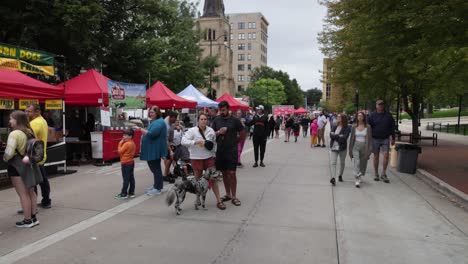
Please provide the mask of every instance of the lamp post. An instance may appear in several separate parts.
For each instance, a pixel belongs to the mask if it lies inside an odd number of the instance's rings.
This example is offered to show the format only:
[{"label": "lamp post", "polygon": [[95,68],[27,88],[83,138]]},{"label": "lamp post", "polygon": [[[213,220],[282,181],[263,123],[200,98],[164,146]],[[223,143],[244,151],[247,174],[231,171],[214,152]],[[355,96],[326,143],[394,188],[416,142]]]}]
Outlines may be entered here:
[{"label": "lamp post", "polygon": [[[212,77],[213,67],[214,66],[210,65],[209,83],[209,96],[212,98],[209,98],[213,100],[215,99],[214,97],[212,85]],[[212,57],[212,45],[213,41],[217,42],[220,38],[224,37],[225,43],[227,40],[227,35],[224,34],[213,40],[211,32],[210,32],[209,36],[210,46],[210,57]]]}]

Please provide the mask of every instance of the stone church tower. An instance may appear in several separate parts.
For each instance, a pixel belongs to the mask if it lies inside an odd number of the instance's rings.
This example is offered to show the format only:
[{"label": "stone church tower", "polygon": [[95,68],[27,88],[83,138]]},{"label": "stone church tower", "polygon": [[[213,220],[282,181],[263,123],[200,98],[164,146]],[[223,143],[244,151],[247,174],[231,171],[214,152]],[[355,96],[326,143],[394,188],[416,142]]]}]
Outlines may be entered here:
[{"label": "stone church tower", "polygon": [[234,96],[235,95],[234,82],[232,74],[233,57],[233,53],[230,47],[230,25],[228,20],[225,15],[223,0],[205,0],[203,14],[197,21],[197,27],[204,35],[200,42],[200,46],[203,50],[202,55],[204,58],[210,56],[217,56],[219,66],[213,69],[210,77],[212,90],[207,85],[207,96],[216,98],[219,97],[226,92]]}]

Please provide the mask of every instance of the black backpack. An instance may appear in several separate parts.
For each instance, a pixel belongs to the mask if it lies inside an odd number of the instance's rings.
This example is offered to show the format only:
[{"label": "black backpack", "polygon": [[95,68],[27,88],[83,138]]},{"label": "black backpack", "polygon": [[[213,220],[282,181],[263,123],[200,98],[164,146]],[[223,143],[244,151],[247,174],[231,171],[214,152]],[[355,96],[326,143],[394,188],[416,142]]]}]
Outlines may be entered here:
[{"label": "black backpack", "polygon": [[29,156],[29,162],[32,164],[36,164],[40,162],[44,159],[44,142],[41,140],[35,138],[31,138],[27,140],[25,156]]}]

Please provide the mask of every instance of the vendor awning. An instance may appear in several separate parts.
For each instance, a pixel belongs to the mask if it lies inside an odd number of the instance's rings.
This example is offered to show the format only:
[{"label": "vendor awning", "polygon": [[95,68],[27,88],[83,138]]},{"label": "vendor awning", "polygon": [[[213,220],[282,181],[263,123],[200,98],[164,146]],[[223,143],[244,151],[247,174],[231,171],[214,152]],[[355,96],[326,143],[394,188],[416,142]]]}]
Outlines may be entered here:
[{"label": "vendor awning", "polygon": [[208,107],[216,107],[218,106],[218,102],[212,100],[207,97],[191,84],[184,89],[184,90],[177,94],[179,96],[184,98],[188,100],[196,101],[199,108]]},{"label": "vendor awning", "polygon": [[299,108],[293,112],[296,114],[306,114],[310,112],[308,111],[302,107]]},{"label": "vendor awning", "polygon": [[169,109],[173,108],[176,109],[189,108],[193,109],[197,107],[197,102],[186,99],[177,95],[168,88],[162,83],[159,81],[149,89],[146,94],[146,102],[147,106],[151,106],[155,105],[163,109]]},{"label": "vendor awning", "polygon": [[107,106],[109,101],[108,94],[108,88],[107,81],[110,79],[101,74],[93,69],[90,69],[84,73],[56,86],[65,89],[65,100],[67,105],[90,106],[99,106],[103,105]]},{"label": "vendor awning", "polygon": [[0,69],[0,98],[27,99],[37,99],[42,102],[47,99],[59,99],[63,98],[64,94],[63,88],[54,86],[40,81],[36,79],[30,77],[22,73],[15,71],[3,69]]},{"label": "vendor awning", "polygon": [[219,103],[224,100],[228,102],[230,106],[230,110],[235,111],[239,110],[239,109],[243,111],[247,111],[251,108],[249,106],[240,102],[230,95],[231,94],[226,93],[224,94],[216,100]]}]

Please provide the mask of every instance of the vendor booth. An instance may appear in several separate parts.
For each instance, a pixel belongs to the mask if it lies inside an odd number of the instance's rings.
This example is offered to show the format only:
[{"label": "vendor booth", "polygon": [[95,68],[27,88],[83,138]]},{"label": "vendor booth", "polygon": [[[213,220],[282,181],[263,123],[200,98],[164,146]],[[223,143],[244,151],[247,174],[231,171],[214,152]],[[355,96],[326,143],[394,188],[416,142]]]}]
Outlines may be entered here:
[{"label": "vendor booth", "polygon": [[218,102],[212,100],[207,97],[191,84],[185,88],[184,90],[177,94],[177,95],[186,99],[189,100],[197,102],[197,107],[200,108],[218,107]]},{"label": "vendor booth", "polygon": [[[19,109],[24,109],[32,102],[43,104],[43,116],[48,122],[51,117],[50,113],[55,110],[56,123],[62,123],[62,125],[56,124],[57,130],[51,126],[49,121],[49,133],[46,152],[47,158],[45,165],[46,167],[53,166],[57,167],[62,164],[66,171],[65,150],[65,143],[61,141],[62,132],[60,127],[63,128],[62,115],[64,90],[60,87],[56,87],[40,81],[19,72],[5,69],[0,69],[0,152],[4,151],[9,131],[8,125],[9,115],[12,111]],[[0,158],[0,173],[6,173],[7,164]]]},{"label": "vendor booth", "polygon": [[185,108],[194,109],[198,106],[196,101],[188,100],[184,98],[177,95],[168,88],[162,83],[158,80],[147,92],[146,97],[146,101],[147,107],[155,105],[163,109],[180,109]]},{"label": "vendor booth", "polygon": [[302,107],[301,107],[296,110],[294,110],[294,114],[300,114],[298,115],[303,114],[307,114],[310,112],[308,111]]},{"label": "vendor booth", "polygon": [[[85,155],[84,151],[89,150],[93,159],[98,159],[104,161],[120,158],[117,150],[119,141],[123,138],[123,130],[134,125],[130,123],[126,122],[125,118],[121,118],[122,108],[131,105],[124,100],[131,99],[136,102],[132,96],[126,96],[125,86],[111,80],[95,70],[91,69],[76,77],[58,85],[58,87],[65,88],[65,100],[68,106],[73,107],[67,126],[70,128],[68,132],[67,143],[72,149],[72,156],[76,153],[81,154],[82,160]],[[136,144],[136,155],[139,155],[140,150],[141,132],[137,130],[134,135],[134,140]],[[88,133],[84,135],[80,134],[80,128],[84,127]],[[139,97],[140,101],[145,102],[145,96]],[[122,100],[118,103],[114,102],[113,98]],[[76,127],[78,131],[75,134],[73,127]],[[142,91],[146,91],[146,86],[144,86]]]},{"label": "vendor booth", "polygon": [[250,107],[247,105],[240,102],[230,95],[231,94],[226,93],[224,94],[215,101],[219,103],[224,100],[227,101],[229,104],[230,108],[228,108],[232,111],[236,111],[239,110],[246,111],[250,110]]}]

